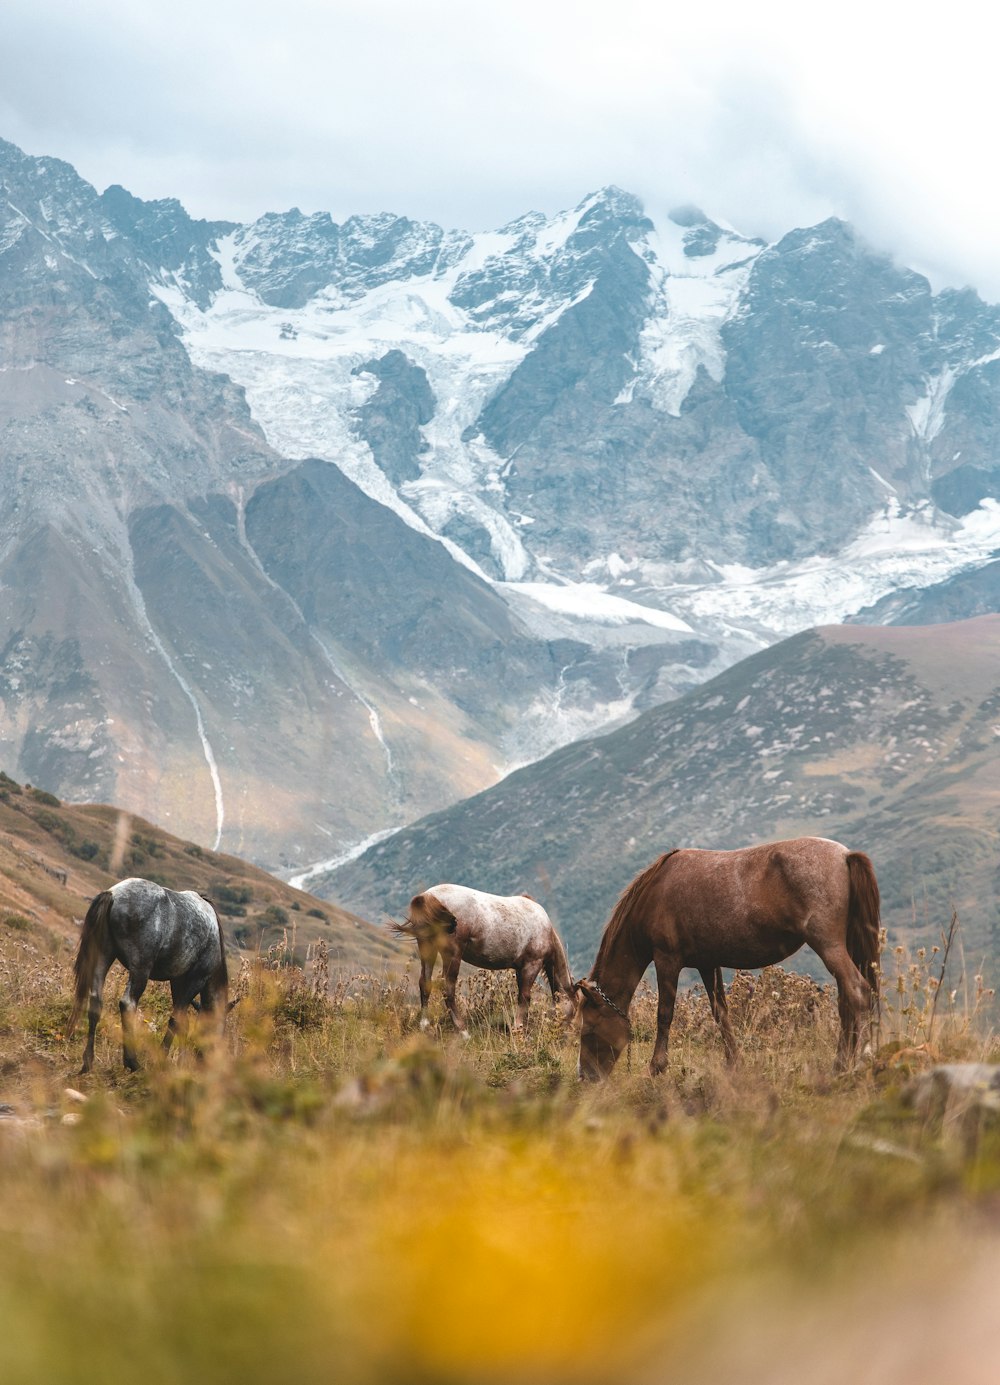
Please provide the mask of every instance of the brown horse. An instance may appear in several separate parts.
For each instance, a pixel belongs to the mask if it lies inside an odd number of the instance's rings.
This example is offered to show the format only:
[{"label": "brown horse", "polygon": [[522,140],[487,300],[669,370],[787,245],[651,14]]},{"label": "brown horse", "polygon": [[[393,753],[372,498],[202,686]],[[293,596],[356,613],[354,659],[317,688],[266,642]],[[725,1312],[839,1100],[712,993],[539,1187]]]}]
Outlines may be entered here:
[{"label": "brown horse", "polygon": [[661,856],[625,889],[606,927],[589,978],[576,983],[583,998],[579,1073],[588,1080],[605,1078],[632,1037],[627,1008],[649,962],[655,965],[658,989],[657,1034],[649,1070],[654,1077],[665,1068],[679,972],[685,966],[698,968],[731,1062],[737,1047],[728,1016],[721,967],[756,968],[780,962],[808,942],[837,982],[841,1029],[837,1055],[838,1068],[851,1062],[869,1028],[872,1004],[877,995],[880,940],[879,890],[869,857],[828,839],[805,837],[731,851],[680,849]]},{"label": "brown horse", "polygon": [[466,1021],[454,998],[462,960],[487,969],[512,969],[516,972],[519,998],[514,1028],[520,1030],[526,1019],[532,987],[543,969],[554,1001],[561,994],[564,1017],[570,1018],[576,1013],[576,994],[563,945],[544,908],[526,894],[504,898],[467,887],[445,883],[415,896],[410,903],[408,920],[392,927],[416,938],[421,962],[419,981],[422,1029],[429,1024],[426,1013],[432,973],[438,955],[442,957],[445,1003],[456,1026],[467,1039]]}]

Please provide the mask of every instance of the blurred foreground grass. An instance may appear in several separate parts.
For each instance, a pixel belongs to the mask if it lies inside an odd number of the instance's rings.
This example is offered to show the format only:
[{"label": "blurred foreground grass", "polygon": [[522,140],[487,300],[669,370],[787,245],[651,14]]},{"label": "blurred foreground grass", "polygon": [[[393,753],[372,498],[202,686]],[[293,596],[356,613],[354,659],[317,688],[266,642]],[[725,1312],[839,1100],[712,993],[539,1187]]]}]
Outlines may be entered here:
[{"label": "blurred foreground grass", "polygon": [[[453,1382],[679,1380],[930,1380],[946,1369],[954,1379],[995,1379],[1000,1336],[990,1298],[1000,1262],[1000,1135],[989,1123],[942,1125],[917,1114],[903,1099],[908,1076],[934,1059],[992,1057],[992,1042],[975,1017],[986,997],[981,981],[968,998],[947,992],[932,1023],[933,959],[894,954],[878,1061],[836,1079],[832,1070],[837,1016],[834,994],[777,969],[735,981],[731,1001],[744,1059],[727,1071],[704,996],[680,998],[667,1077],[654,1083],[644,1074],[656,1017],[650,995],[635,1006],[636,1052],[601,1089],[576,1083],[576,1035],[555,1022],[538,990],[526,1036],[510,1035],[512,979],[475,974],[464,983],[472,1021],[467,1045],[447,1027],[421,1036],[409,987],[397,979],[355,976],[329,987],[322,955],[307,972],[283,965],[280,950],[244,968],[224,1045],[162,1061],[155,1047],[168,1013],[162,987],[150,987],[142,1010],[151,1034],[142,1073],[123,1072],[114,984],[110,984],[94,1074],[76,1077],[83,1037],[62,1038],[69,1005],[69,961],[12,932],[0,950],[0,1196],[0,1379],[9,1384],[114,1380],[125,1370],[149,1385],[185,1380]],[[972,1319],[957,1347],[939,1331],[942,1314],[971,1310]],[[977,1293],[989,1342],[975,1338]]]}]

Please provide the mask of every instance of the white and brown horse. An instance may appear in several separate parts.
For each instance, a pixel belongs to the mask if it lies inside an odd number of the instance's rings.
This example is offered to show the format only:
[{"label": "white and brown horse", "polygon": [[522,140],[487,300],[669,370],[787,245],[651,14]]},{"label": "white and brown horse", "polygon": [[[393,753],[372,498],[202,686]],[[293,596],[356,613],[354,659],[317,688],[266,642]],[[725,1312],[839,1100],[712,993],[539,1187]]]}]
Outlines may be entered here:
[{"label": "white and brown horse", "polygon": [[410,901],[407,921],[392,926],[416,939],[421,963],[419,983],[422,1028],[428,1025],[426,1012],[433,969],[438,956],[442,958],[445,1003],[457,1028],[468,1038],[467,1023],[454,998],[462,961],[490,970],[513,969],[517,975],[518,1003],[514,1027],[521,1030],[526,1019],[532,987],[543,970],[554,1000],[561,995],[564,1016],[571,1019],[577,1007],[575,989],[563,945],[544,908],[528,895],[498,896],[460,885],[444,883],[417,895]]},{"label": "white and brown horse", "polygon": [[646,967],[654,963],[658,989],[657,1034],[649,1069],[654,1076],[665,1068],[679,972],[689,966],[699,970],[730,1061],[735,1055],[735,1040],[728,1016],[721,968],[757,968],[780,962],[808,943],[837,981],[841,1028],[836,1064],[846,1067],[867,1035],[873,1001],[877,995],[880,940],[880,900],[874,869],[867,856],[828,839],[805,837],[731,851],[680,849],[661,856],[625,889],[606,927],[589,977],[576,984],[583,998],[579,1075],[593,1081],[607,1076],[631,1037],[628,1007]]}]

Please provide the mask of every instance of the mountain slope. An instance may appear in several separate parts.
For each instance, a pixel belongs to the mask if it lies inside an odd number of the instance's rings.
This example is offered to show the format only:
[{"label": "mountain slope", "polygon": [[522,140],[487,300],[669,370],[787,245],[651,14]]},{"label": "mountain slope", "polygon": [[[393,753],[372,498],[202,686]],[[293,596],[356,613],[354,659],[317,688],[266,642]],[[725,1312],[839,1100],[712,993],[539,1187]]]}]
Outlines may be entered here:
[{"label": "mountain slope", "polygon": [[834,219],[764,245],[687,206],[656,227],[633,195],[609,186],[554,217],[532,212],[498,231],[467,234],[381,212],[335,224],[327,214],[271,213],[250,226],[193,220],[174,199],[146,203],[115,186],[100,195],[64,164],[0,144],[0,580],[10,597],[0,610],[0,750],[17,773],[72,796],[113,799],[200,838],[297,871],[348,855],[373,836],[495,781],[508,768],[673,696],[786,633],[850,616],[888,595],[985,569],[1000,542],[995,445],[1000,409],[1000,315],[972,292],[938,294]]},{"label": "mountain slope", "polygon": [[526,889],[539,897],[561,922],[578,967],[588,962],[620,888],[659,853],[674,846],[728,847],[806,833],[835,837],[871,854],[877,868],[889,929],[936,939],[954,904],[962,916],[967,946],[998,954],[1000,800],[1000,616],[966,622],[928,628],[830,628],[801,634],[749,659],[673,703],[652,709],[618,731],[565,748],[509,777],[500,785],[392,836],[322,882],[321,892],[375,916],[402,911],[413,892],[448,878],[505,894]]},{"label": "mountain slope", "polygon": [[[560,733],[606,719],[609,700],[627,712],[630,701],[614,681],[622,655],[530,630],[489,585],[424,528],[409,527],[328,462],[293,464],[271,449],[232,382],[193,364],[172,317],[150,292],[151,264],[182,279],[193,302],[208,306],[224,284],[215,246],[233,227],[192,221],[175,201],[145,204],[116,188],[100,196],[68,166],[0,145],[0,579],[8,595],[0,611],[0,750],[15,772],[69,796],[106,799],[158,817],[201,840],[292,867],[340,853],[362,838],[490,783],[533,736],[552,745],[550,709],[558,704]],[[697,640],[678,655],[671,634],[653,628],[654,657],[642,680],[691,679],[686,655],[705,661]],[[388,363],[383,369],[385,445],[418,432],[429,405],[418,393],[408,435],[394,417],[404,390]],[[353,228],[356,270],[374,274],[363,228]],[[371,408],[358,425],[379,434]]]},{"label": "mountain slope", "polygon": [[207,851],[115,807],[99,804],[67,805],[48,792],[19,783],[0,772],[0,934],[26,935],[75,948],[79,940],[79,926],[93,896],[116,880],[135,873],[175,889],[197,889],[215,902],[230,948],[268,946],[287,935],[300,954],[317,941],[325,942],[335,966],[379,971],[405,954],[390,936],[353,915],[291,887],[242,860]]}]

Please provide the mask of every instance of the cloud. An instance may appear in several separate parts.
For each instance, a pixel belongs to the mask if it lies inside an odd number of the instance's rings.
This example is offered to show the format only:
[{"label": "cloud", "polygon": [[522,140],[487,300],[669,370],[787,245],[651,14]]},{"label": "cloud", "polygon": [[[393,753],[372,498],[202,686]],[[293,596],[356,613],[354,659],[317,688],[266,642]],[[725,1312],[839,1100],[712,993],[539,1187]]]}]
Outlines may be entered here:
[{"label": "cloud", "polygon": [[177,195],[195,214],[242,219],[293,204],[334,214],[387,209],[472,229],[500,224],[533,207],[553,212],[607,182],[629,186],[657,214],[678,201],[695,201],[747,231],[771,236],[834,213],[852,219],[866,236],[945,282],[970,282],[1000,298],[1000,209],[992,185],[993,91],[990,44],[976,40],[979,11],[959,0],[936,26],[921,26],[910,7],[846,0],[834,9],[775,3],[668,6],[644,0],[573,4],[515,0],[489,7],[464,0],[281,0],[148,1],[140,6],[118,0],[6,0],[0,74],[0,132],[33,152],[65,157],[98,186],[120,181],[142,197]]}]

